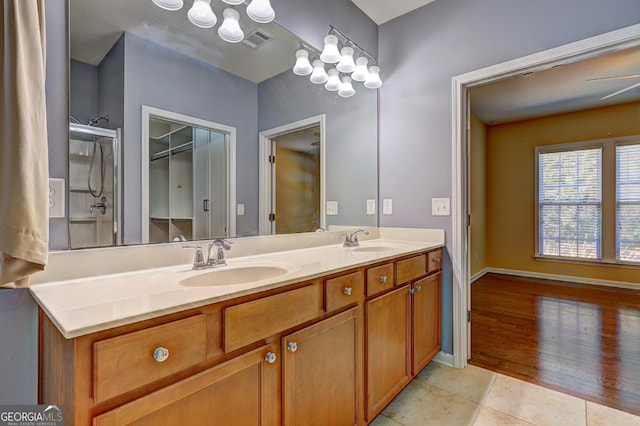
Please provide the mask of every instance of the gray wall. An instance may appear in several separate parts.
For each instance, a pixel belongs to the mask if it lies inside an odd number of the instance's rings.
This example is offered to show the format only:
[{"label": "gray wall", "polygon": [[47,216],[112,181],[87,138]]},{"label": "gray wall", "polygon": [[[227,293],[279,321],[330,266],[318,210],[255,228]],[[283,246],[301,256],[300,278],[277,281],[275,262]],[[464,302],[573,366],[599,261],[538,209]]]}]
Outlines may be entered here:
[{"label": "gray wall", "polygon": [[[534,2],[507,0],[437,0],[418,10],[381,25],[379,29],[379,54],[384,84],[380,93],[380,198],[393,198],[393,216],[381,216],[381,226],[445,228],[447,237],[447,247],[451,245],[452,222],[450,217],[431,217],[431,198],[452,196],[451,153],[452,124],[451,77],[630,25],[640,22],[640,5],[638,0],[539,0]],[[452,352],[450,267],[446,269],[444,283],[443,349]]]},{"label": "gray wall", "polygon": [[264,82],[259,85],[259,131],[266,130],[321,114],[326,113],[326,201],[338,201],[338,216],[327,216],[327,225],[377,226],[377,216],[364,216],[366,212],[366,199],[377,199],[377,91],[364,88],[362,83],[353,82],[356,93],[352,98],[340,98],[336,92],[327,92],[322,85],[312,84],[307,77],[298,76],[289,70]]},{"label": "gray wall", "polygon": [[257,116],[258,92],[256,84],[206,64],[178,54],[160,46],[127,33],[125,37],[124,128],[123,146],[124,188],[124,244],[139,243],[141,238],[141,106],[145,105],[199,118],[237,128],[236,150],[237,154],[237,202],[245,204],[245,215],[237,218],[238,235],[256,234],[258,214],[257,207],[258,154],[257,149]]},{"label": "gray wall", "polygon": [[71,117],[70,121],[78,120],[82,124],[87,124],[89,120],[98,115],[98,68],[89,64],[74,60],[70,60],[70,79],[69,77],[70,90],[69,108]]}]

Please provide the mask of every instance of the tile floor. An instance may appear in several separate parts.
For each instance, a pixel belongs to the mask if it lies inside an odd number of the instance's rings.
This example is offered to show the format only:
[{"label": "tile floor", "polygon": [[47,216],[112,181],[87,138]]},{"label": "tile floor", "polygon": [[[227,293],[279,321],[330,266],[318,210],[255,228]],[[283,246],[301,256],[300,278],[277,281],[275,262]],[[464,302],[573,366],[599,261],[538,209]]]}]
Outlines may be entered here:
[{"label": "tile floor", "polygon": [[469,425],[480,426],[529,426],[533,425],[542,426],[625,426],[640,425],[640,417],[526,382],[470,365],[464,369],[456,369],[432,362],[411,382],[371,424],[373,426],[424,426],[428,425],[457,426]]}]

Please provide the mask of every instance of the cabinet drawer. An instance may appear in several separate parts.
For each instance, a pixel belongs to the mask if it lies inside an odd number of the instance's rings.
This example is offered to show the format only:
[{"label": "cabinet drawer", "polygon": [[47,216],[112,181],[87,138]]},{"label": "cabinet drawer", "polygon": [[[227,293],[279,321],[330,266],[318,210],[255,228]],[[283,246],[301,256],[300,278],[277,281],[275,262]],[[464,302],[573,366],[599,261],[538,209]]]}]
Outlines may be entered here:
[{"label": "cabinet drawer", "polygon": [[359,301],[364,293],[364,282],[362,274],[359,272],[355,272],[350,274],[327,280],[326,283],[326,311],[329,312],[352,303]]},{"label": "cabinet drawer", "polygon": [[322,287],[318,282],[300,288],[229,307],[223,310],[224,336],[224,352],[229,352],[270,336],[317,317],[323,313],[323,300]]},{"label": "cabinet drawer", "polygon": [[392,263],[368,269],[367,272],[367,287],[366,292],[367,296],[371,296],[385,290],[393,287],[394,283],[394,268]]},{"label": "cabinet drawer", "polygon": [[396,262],[396,283],[399,285],[407,282],[426,274],[426,256],[424,255],[414,256],[414,257]]},{"label": "cabinet drawer", "polygon": [[[99,341],[93,343],[94,369],[94,397],[97,402],[103,401],[174,373],[206,360],[206,315],[199,315],[194,317]],[[159,348],[168,350],[166,359],[159,361],[154,358],[154,351]],[[158,352],[157,359],[162,359]]]},{"label": "cabinet drawer", "polygon": [[441,269],[442,265],[442,251],[443,250],[439,249],[428,253],[428,272],[430,272]]}]

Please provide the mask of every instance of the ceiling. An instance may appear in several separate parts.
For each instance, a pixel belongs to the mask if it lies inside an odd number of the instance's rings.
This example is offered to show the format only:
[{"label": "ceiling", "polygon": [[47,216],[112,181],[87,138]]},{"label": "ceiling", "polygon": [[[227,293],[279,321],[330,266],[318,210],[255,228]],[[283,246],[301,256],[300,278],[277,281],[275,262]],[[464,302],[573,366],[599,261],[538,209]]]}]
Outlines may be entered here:
[{"label": "ceiling", "polygon": [[640,101],[640,86],[605,100],[600,99],[628,86],[640,83],[640,76],[633,78],[594,80],[599,78],[640,74],[640,46],[638,46],[571,63],[567,63],[544,70],[512,77],[483,86],[470,88],[471,110],[480,120],[487,124],[496,124],[618,104]]},{"label": "ceiling", "polygon": [[436,0],[354,0],[350,0],[377,24],[380,25],[397,17],[405,14]]}]

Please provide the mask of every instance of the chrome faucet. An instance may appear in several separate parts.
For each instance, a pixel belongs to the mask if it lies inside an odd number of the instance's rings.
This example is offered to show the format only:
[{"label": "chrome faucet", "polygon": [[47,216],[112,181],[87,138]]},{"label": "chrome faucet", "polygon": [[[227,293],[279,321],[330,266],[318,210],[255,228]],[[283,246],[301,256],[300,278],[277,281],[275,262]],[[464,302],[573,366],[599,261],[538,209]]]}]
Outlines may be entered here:
[{"label": "chrome faucet", "polygon": [[106,214],[107,204],[107,198],[103,195],[100,200],[100,201],[90,205],[90,213],[93,213],[95,207],[99,210],[102,215]]},{"label": "chrome faucet", "polygon": [[353,231],[345,235],[345,240],[343,246],[344,247],[357,247],[359,246],[358,235],[359,234],[369,235],[369,232],[365,230],[361,229],[359,230]]},{"label": "chrome faucet", "polygon": [[196,270],[219,267],[227,265],[224,252],[226,250],[230,250],[232,243],[224,239],[216,239],[208,244],[207,256],[205,257],[201,246],[197,245],[183,245],[182,248],[195,249],[195,254],[192,269]]},{"label": "chrome faucet", "polygon": [[216,239],[208,244],[208,251],[207,262],[210,267],[217,267],[226,265],[225,250],[230,250],[232,243],[224,239]]}]

